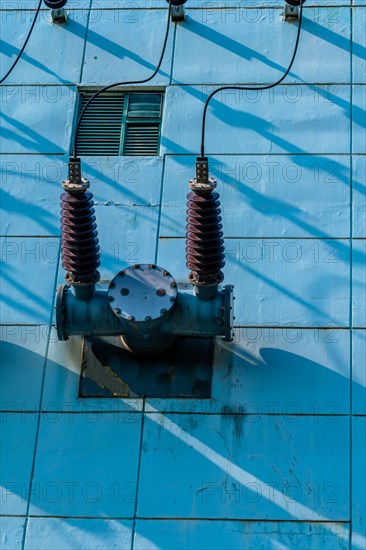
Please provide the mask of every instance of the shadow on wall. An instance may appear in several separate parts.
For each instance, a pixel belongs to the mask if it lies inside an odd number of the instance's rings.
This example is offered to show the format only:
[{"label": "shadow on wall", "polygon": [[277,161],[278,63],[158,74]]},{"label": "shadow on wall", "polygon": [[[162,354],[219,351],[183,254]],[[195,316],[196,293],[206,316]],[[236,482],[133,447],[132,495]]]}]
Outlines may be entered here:
[{"label": "shadow on wall", "polygon": [[[286,66],[279,65],[246,45],[219,32],[206,24],[199,23],[198,21],[190,20],[189,25],[186,26],[186,29],[193,33],[203,37],[207,40],[240,56],[248,60],[255,59],[266,64],[270,67],[285,72]],[[334,44],[348,53],[351,51],[352,44],[352,54],[358,58],[365,59],[366,53],[366,49],[363,45],[350,40],[336,33],[330,29],[306,17],[306,12],[304,18],[304,22],[302,32],[311,34],[331,44]],[[289,75],[295,75],[292,71]]]},{"label": "shadow on wall", "polygon": [[[8,342],[3,342],[1,347],[2,367],[2,393],[7,402],[18,403],[22,400],[21,391],[39,394],[43,373],[46,367],[44,394],[39,434],[35,430],[38,414],[4,412],[2,434],[6,437],[2,471],[3,513],[16,502],[24,511],[30,505],[30,513],[35,515],[113,518],[106,528],[113,530],[113,523],[125,523],[126,518],[147,517],[216,519],[221,517],[246,520],[278,520],[321,521],[325,533],[337,534],[340,549],[348,538],[348,532],[340,530],[339,525],[327,522],[348,521],[349,504],[348,475],[337,471],[346,466],[347,444],[340,446],[335,457],[332,448],[334,438],[346,436],[347,418],[336,417],[338,422],[314,423],[314,417],[301,417],[301,422],[284,422],[283,416],[261,415],[253,424],[246,413],[234,414],[224,405],[222,414],[163,414],[147,401],[145,405],[145,428],[141,430],[141,400],[125,400],[124,411],[95,409],[95,400],[85,400],[84,412],[73,413],[73,402],[66,411],[63,403],[52,402],[52,414],[47,401],[50,382],[57,385],[52,395],[63,395],[65,380],[74,387],[73,401],[77,402],[79,375],[58,362],[49,361],[45,368],[43,356]],[[244,350],[232,345],[237,367],[255,378],[259,369],[266,370],[267,385],[282,383],[310,393],[315,380],[320,379],[323,386],[335,388],[337,392],[348,387],[348,379],[305,357],[279,349],[261,348],[259,361]],[[312,489],[319,479],[338,479],[336,499],[316,498]],[[61,518],[66,534],[74,526],[87,537],[94,533],[95,523]],[[216,394],[222,395],[227,365],[219,363],[216,367]],[[13,422],[17,419],[29,433],[28,423],[33,424],[35,436],[31,441],[22,438],[22,430]],[[138,503],[136,503],[139,449],[142,444],[142,456]],[[34,468],[32,472],[34,441],[38,438]],[[111,491],[113,487],[123,488],[122,498]],[[80,488],[89,484],[87,495],[80,494]],[[243,402],[251,401],[251,396],[243,392]],[[23,380],[20,389],[15,382],[17,378]],[[19,444],[23,446],[22,456],[18,452]],[[246,495],[246,499],[238,498],[237,494]],[[32,491],[28,483],[32,477]],[[288,400],[297,399],[289,394]],[[73,545],[71,540],[62,543]]]},{"label": "shadow on wall", "polygon": [[[25,50],[22,55],[22,61],[25,61],[37,68],[43,71],[47,74],[51,75],[56,78],[58,82],[66,84],[70,82],[67,80],[61,79],[55,71],[53,71],[42,63],[38,61],[34,58],[29,55]],[[9,58],[9,66],[13,60],[19,52],[19,49],[15,47],[9,43],[5,41],[0,39],[0,49],[3,54]]]},{"label": "shadow on wall", "polygon": [[[6,139],[12,140],[22,145],[26,148],[32,149],[33,148],[42,155],[44,151],[49,151],[58,152],[59,146],[31,128],[30,126],[23,123],[13,117],[9,116],[3,112],[0,112],[0,115],[8,125],[13,127],[13,129],[7,128],[3,126],[1,130],[1,135]],[[48,155],[51,159],[51,155]],[[25,111],[25,107],[23,111]],[[26,136],[28,137],[21,137]]]},{"label": "shadow on wall", "polygon": [[[139,64],[143,67],[149,69],[150,73],[154,72],[157,66],[149,62],[133,52],[89,28],[87,36],[88,43],[94,44],[94,45],[119,59],[122,63],[127,58],[134,62]],[[83,28],[79,23],[74,22],[73,28],[66,26],[65,29],[78,36],[79,36]],[[170,75],[160,69],[159,74],[169,78]],[[149,73],[141,74],[141,80],[148,77]],[[120,80],[123,80],[122,76]],[[125,80],[127,80],[126,76]]]}]

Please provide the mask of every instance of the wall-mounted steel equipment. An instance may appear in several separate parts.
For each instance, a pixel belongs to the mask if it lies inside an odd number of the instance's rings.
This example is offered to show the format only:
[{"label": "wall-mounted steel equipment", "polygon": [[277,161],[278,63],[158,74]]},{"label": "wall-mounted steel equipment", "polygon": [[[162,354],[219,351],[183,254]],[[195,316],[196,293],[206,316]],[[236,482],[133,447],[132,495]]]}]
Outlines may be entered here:
[{"label": "wall-mounted steel equipment", "polygon": [[69,164],[69,179],[63,182],[64,192],[61,197],[62,229],[62,264],[67,273],[65,277],[67,284],[59,287],[57,295],[56,312],[57,333],[60,340],[67,340],[70,335],[98,336],[120,336],[123,348],[140,355],[153,355],[169,347],[177,336],[207,338],[221,336],[228,341],[232,340],[233,314],[233,288],[230,284],[219,290],[219,284],[223,281],[224,249],[218,194],[213,192],[217,182],[208,177],[208,163],[206,158],[197,158],[196,178],[190,182],[191,191],[188,195],[187,239],[186,252],[187,265],[191,270],[189,277],[190,283],[178,284],[167,270],[155,265],[139,264],[122,270],[110,282],[107,290],[96,290],[95,286],[99,279],[100,255],[92,196],[88,190],[89,182],[81,177],[80,159],[71,158]]},{"label": "wall-mounted steel equipment", "polygon": [[285,0],[284,19],[286,20],[290,20],[299,19],[300,12],[299,7],[303,4],[304,4],[306,0]]},{"label": "wall-mounted steel equipment", "polygon": [[43,0],[46,6],[51,9],[51,14],[52,22],[58,24],[63,24],[67,23],[67,13],[65,7],[68,0]]},{"label": "wall-mounted steel equipment", "polygon": [[[172,23],[173,22],[181,22],[186,20],[186,12],[184,6],[187,0],[171,0],[171,5],[170,9],[171,11],[170,15]],[[165,0],[168,2],[169,4],[169,0]]]}]

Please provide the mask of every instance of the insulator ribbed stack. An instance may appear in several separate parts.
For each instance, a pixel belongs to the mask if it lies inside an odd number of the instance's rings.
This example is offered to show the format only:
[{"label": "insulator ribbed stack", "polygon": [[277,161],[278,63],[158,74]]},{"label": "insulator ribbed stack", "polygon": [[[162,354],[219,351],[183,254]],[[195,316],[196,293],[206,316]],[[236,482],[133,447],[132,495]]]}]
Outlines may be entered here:
[{"label": "insulator ribbed stack", "polygon": [[62,242],[61,250],[62,254],[62,266],[70,275],[75,282],[82,283],[89,283],[97,278],[97,269],[100,264],[100,252],[95,214],[93,198],[92,193],[83,190],[79,192],[66,192],[61,195],[61,220]]},{"label": "insulator ribbed stack", "polygon": [[214,284],[219,282],[223,279],[223,275],[221,271],[225,264],[224,249],[224,244],[221,220],[219,194],[211,191],[203,193],[192,191],[187,196],[188,200],[187,219],[186,250],[186,266],[192,271],[191,280],[199,284]]}]

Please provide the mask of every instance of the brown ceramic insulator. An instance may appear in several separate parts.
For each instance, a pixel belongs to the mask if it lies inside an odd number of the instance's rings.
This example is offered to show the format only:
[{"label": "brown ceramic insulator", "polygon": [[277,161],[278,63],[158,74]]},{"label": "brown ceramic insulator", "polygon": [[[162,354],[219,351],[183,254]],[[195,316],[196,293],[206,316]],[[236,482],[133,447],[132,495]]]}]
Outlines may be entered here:
[{"label": "brown ceramic insulator", "polygon": [[208,281],[220,278],[220,271],[225,264],[224,253],[224,245],[220,211],[219,194],[211,191],[207,193],[199,193],[192,191],[188,195],[186,246],[186,266],[193,272],[198,275],[199,279],[203,281]]},{"label": "brown ceramic insulator", "polygon": [[98,238],[97,226],[95,221],[93,197],[92,193],[83,191],[79,193],[70,193],[66,192],[61,195],[61,221],[62,241],[61,245],[62,263],[63,268],[71,274],[74,280],[87,283],[95,274],[100,264],[100,250]]}]

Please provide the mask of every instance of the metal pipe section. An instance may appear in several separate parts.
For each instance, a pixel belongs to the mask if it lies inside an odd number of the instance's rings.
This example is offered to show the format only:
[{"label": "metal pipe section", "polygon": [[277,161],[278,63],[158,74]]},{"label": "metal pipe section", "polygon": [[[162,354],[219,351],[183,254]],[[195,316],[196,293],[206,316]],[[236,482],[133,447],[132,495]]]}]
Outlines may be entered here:
[{"label": "metal pipe section", "polygon": [[198,300],[195,293],[195,289],[192,286],[191,289],[186,291],[180,291],[178,295],[177,306],[168,323],[167,331],[178,336],[195,337],[201,337],[206,338],[225,335],[225,316],[224,312],[225,306],[225,290],[216,292],[215,296],[206,301]]},{"label": "metal pipe section", "polygon": [[58,339],[64,341],[73,335],[95,336],[100,335],[104,335],[115,336],[123,334],[124,330],[123,324],[110,307],[108,299],[108,295],[106,291],[96,290],[93,295],[89,300],[79,300],[69,285],[60,285],[58,288],[56,302],[56,324]]},{"label": "metal pipe section", "polygon": [[[188,290],[177,291],[173,306],[154,317],[153,307],[150,315],[137,318],[131,315],[126,306],[123,311],[119,308],[114,307],[111,297],[110,291],[96,290],[93,296],[88,300],[81,300],[77,298],[68,285],[61,285],[58,290],[56,308],[56,320],[58,339],[66,340],[73,335],[98,336],[122,336],[124,345],[134,353],[151,355],[161,351],[170,345],[176,336],[197,337],[206,338],[218,336],[223,336],[225,340],[232,340],[233,308],[233,288],[230,284],[216,293],[215,297],[208,301],[197,300],[192,287]],[[134,295],[133,299],[139,303],[139,296]]]}]

